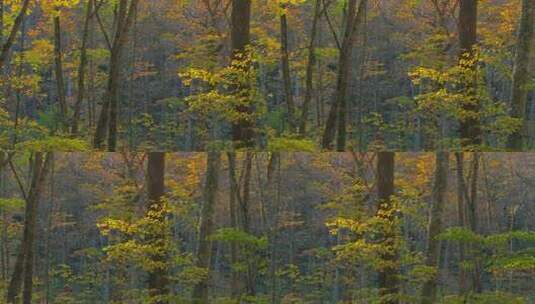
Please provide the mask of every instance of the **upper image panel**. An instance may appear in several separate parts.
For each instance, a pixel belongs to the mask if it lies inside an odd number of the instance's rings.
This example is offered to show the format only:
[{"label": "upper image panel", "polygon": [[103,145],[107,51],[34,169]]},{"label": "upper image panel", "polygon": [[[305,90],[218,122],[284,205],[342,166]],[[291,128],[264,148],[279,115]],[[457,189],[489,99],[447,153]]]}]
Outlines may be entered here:
[{"label": "upper image panel", "polygon": [[244,149],[264,151],[346,151],[390,150],[397,151],[472,150],[525,151],[535,147],[534,58],[535,0],[255,0],[9,0],[0,0],[0,150],[194,151]]}]

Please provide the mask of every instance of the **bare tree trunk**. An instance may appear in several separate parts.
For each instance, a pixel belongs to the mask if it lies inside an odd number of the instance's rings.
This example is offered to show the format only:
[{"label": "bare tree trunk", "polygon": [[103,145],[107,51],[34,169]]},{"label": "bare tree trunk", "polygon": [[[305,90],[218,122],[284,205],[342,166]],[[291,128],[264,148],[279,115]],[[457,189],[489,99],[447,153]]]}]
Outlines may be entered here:
[{"label": "bare tree trunk", "polygon": [[[236,154],[232,152],[227,153],[229,166],[228,170],[229,170],[230,191],[229,208],[231,228],[238,229],[237,208],[236,200],[238,199],[239,191],[237,183],[236,172]],[[239,299],[241,295],[240,278],[239,273],[232,267],[231,280],[231,295],[233,299]],[[239,250],[237,242],[231,242],[231,263],[233,267],[238,264],[239,258]]]},{"label": "bare tree trunk", "polygon": [[433,199],[429,221],[428,234],[428,240],[426,254],[426,265],[435,268],[437,272],[434,276],[424,283],[422,290],[422,295],[421,304],[431,304],[436,303],[436,297],[439,274],[439,265],[441,253],[441,241],[436,238],[443,231],[442,220],[446,196],[448,181],[449,159],[449,153],[445,152],[436,152],[435,179],[433,193]]},{"label": "bare tree trunk", "polygon": [[367,0],[361,0],[357,9],[357,0],[349,0],[348,4],[346,25],[338,62],[338,68],[337,85],[331,108],[328,117],[322,139],[322,145],[323,149],[332,150],[335,137],[338,129],[337,146],[337,151],[345,151],[346,143],[346,126],[347,104],[347,96],[349,88],[349,80],[351,79],[352,69],[353,48],[357,37],[357,27],[361,22],[365,8],[367,4]]},{"label": "bare tree trunk", "polygon": [[33,283],[33,261],[34,245],[38,205],[49,169],[53,154],[49,152],[44,158],[42,153],[39,152],[35,154],[32,166],[32,177],[30,189],[27,195],[25,193],[26,206],[24,228],[23,238],[20,251],[17,257],[14,271],[8,288],[7,303],[17,303],[16,299],[20,292],[21,287],[24,282],[23,299],[23,304],[31,304],[31,300]]},{"label": "bare tree trunk", "polygon": [[[478,185],[479,171],[480,153],[473,153],[471,164],[471,170],[470,191],[466,194],[470,196],[466,199],[467,205],[467,217],[470,230],[475,233],[479,233],[479,223],[477,215]],[[482,267],[481,262],[477,256],[476,256],[480,249],[477,244],[471,244],[473,254],[472,258],[474,262],[474,268],[472,274],[472,292],[481,293],[483,289],[481,279],[481,275]]]},{"label": "bare tree trunk", "polygon": [[[152,152],[148,154],[147,173],[147,189],[148,195],[147,210],[147,214],[155,223],[161,223],[165,226],[166,220],[166,215],[164,211],[165,205],[162,199],[165,192],[165,153],[161,152]],[[165,252],[154,253],[150,259],[161,266],[155,266],[149,273],[148,284],[150,296],[156,300],[152,303],[161,304],[169,303],[167,297],[169,293],[169,282],[167,270],[167,261],[168,259],[167,250],[162,250]],[[155,233],[148,236],[150,242],[159,248],[166,249],[166,240],[167,234],[165,230],[167,227],[163,227],[161,231],[159,230]]]},{"label": "bare tree trunk", "polygon": [[281,66],[283,78],[283,83],[285,96],[287,105],[288,117],[288,123],[291,133],[295,132],[296,128],[295,113],[295,109],[292,88],[291,74],[290,69],[289,54],[288,31],[287,12],[286,14],[287,5],[281,5],[282,12],[280,16],[280,24],[281,46]]},{"label": "bare tree trunk", "polygon": [[27,11],[29,6],[31,2],[30,0],[24,0],[21,9],[14,22],[12,28],[8,37],[4,44],[2,46],[0,54],[0,70],[2,70],[10,50],[14,43],[18,32],[22,24]]},{"label": "bare tree trunk", "polygon": [[[281,179],[280,181],[281,155],[277,152],[273,152],[270,157],[267,170],[267,188],[270,201],[274,202],[273,206],[271,210],[272,215],[268,217],[268,239],[270,243],[270,263],[269,267],[271,303],[273,304],[277,303],[277,278],[276,274],[277,270],[277,254],[278,250],[277,241],[277,233],[278,221],[277,219],[281,196],[280,195],[280,191]],[[277,181],[275,185],[274,181],[274,176],[275,170],[277,173]]]},{"label": "bare tree trunk", "polygon": [[306,71],[306,84],[304,100],[303,102],[301,119],[299,128],[299,132],[300,136],[304,137],[306,135],[310,104],[312,99],[313,91],[313,85],[314,67],[316,63],[316,44],[318,28],[318,24],[320,19],[321,9],[321,0],[316,0],[315,3],[314,15],[312,23],[312,27],[310,35],[310,40],[308,48],[308,59]]},{"label": "bare tree trunk", "polygon": [[60,113],[60,123],[62,131],[66,131],[68,127],[67,116],[67,105],[66,98],[64,77],[63,70],[62,56],[61,33],[61,20],[59,15],[53,18],[54,30],[54,45],[55,67],[56,86],[58,98]]},{"label": "bare tree trunk", "polygon": [[[208,152],[206,179],[204,193],[204,200],[200,222],[199,236],[197,254],[197,266],[206,270],[207,270],[209,275],[211,270],[211,264],[212,242],[208,237],[214,233],[214,211],[219,182],[220,156],[220,152]],[[194,303],[209,303],[209,287],[210,275],[207,276],[195,285],[193,292],[193,299]]]},{"label": "bare tree trunk", "polygon": [[[392,207],[392,196],[394,193],[394,178],[395,156],[395,152],[378,152],[377,173],[378,210],[389,215]],[[381,300],[381,304],[395,304],[400,302],[397,296],[399,292],[399,270],[397,266],[399,254],[393,248],[394,252],[382,254],[381,259],[390,262],[392,265],[379,270],[379,284]],[[396,235],[390,234],[394,232],[390,232],[383,234],[383,245],[395,247],[397,246],[394,244]],[[395,221],[393,215],[386,218],[386,220]]]},{"label": "bare tree trunk", "polygon": [[104,98],[104,102],[102,106],[94,138],[94,148],[99,149],[104,148],[104,144],[107,132],[108,138],[108,150],[113,153],[116,149],[117,141],[118,97],[120,82],[120,75],[123,51],[124,47],[127,43],[128,33],[133,21],[139,0],[131,0],[129,7],[126,0],[120,0],[119,7],[119,11],[117,17],[117,23],[115,35],[113,42],[109,64],[110,72],[109,72],[107,88]]},{"label": "bare tree trunk", "polygon": [[[458,26],[459,24],[460,60],[460,64],[466,69],[475,73],[476,67],[474,63],[466,63],[474,59],[474,48],[477,43],[477,28],[478,0],[460,0],[459,17]],[[461,144],[465,147],[473,147],[482,144],[482,137],[479,115],[480,105],[475,91],[477,84],[475,79],[471,79],[471,74],[464,88],[466,98],[461,105],[465,115],[461,118],[460,125]]]},{"label": "bare tree trunk", "polygon": [[[240,201],[240,215],[242,227],[243,231],[251,235],[250,218],[249,220],[250,197],[250,186],[252,166],[253,152],[246,152],[244,163],[243,183],[242,188],[242,197]],[[246,289],[247,295],[252,296],[256,295],[256,265],[248,261],[247,277],[246,282]]]},{"label": "bare tree trunk", "polygon": [[508,143],[508,149],[512,151],[522,151],[527,134],[526,113],[526,108],[528,93],[529,71],[531,50],[535,34],[534,26],[535,22],[535,0],[522,0],[522,14],[519,27],[517,47],[513,73],[511,99],[511,116],[522,120],[522,128],[516,131],[509,136]]},{"label": "bare tree trunk", "polygon": [[93,10],[93,0],[87,0],[87,5],[83,31],[82,36],[82,40],[80,50],[80,63],[78,69],[78,88],[76,100],[74,110],[71,128],[71,134],[75,136],[79,133],[79,124],[81,108],[85,95],[85,80],[88,60],[87,53],[87,47],[91,25]]},{"label": "bare tree trunk", "polygon": [[[466,224],[465,203],[464,194],[466,188],[464,178],[464,153],[457,152],[455,155],[456,159],[457,177],[457,187],[458,219],[458,223],[460,227],[464,227]],[[460,267],[459,272],[459,293],[464,296],[468,291],[466,275],[466,272],[462,265],[466,261],[465,245],[463,242],[459,242],[459,263]]]}]

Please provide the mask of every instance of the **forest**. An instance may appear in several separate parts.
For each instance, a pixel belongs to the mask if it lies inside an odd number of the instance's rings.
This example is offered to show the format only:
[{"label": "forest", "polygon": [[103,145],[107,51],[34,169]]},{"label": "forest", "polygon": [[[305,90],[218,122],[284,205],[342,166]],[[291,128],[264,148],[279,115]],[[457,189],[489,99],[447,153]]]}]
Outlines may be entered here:
[{"label": "forest", "polygon": [[91,151],[180,151],[203,152],[215,148],[225,151],[239,149],[278,152],[346,151],[371,151],[387,149],[393,151],[528,151],[534,146],[535,115],[534,48],[535,0],[166,0],[0,0],[0,148],[13,151],[27,150],[76,152]]},{"label": "forest", "polygon": [[43,152],[0,154],[0,302],[13,303],[366,303],[394,304],[463,303],[513,304],[535,303],[534,281],[535,269],[535,155],[528,153],[493,153],[471,152],[403,153],[384,152],[306,153],[250,152],[163,153],[159,152],[75,153]]},{"label": "forest", "polygon": [[0,0],[0,304],[531,304],[535,301],[535,0]]}]

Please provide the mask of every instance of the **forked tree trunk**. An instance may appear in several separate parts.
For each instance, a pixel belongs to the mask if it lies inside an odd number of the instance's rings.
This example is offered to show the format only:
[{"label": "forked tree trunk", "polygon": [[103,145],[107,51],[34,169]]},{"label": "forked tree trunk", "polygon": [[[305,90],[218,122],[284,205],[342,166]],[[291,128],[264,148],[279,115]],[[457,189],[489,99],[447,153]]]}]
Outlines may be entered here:
[{"label": "forked tree trunk", "polygon": [[308,49],[308,59],[306,71],[305,82],[306,83],[304,100],[302,107],[302,112],[299,129],[299,133],[301,137],[305,137],[307,130],[307,126],[309,115],[309,110],[313,95],[313,87],[314,67],[316,63],[316,44],[318,28],[318,24],[320,19],[321,9],[321,0],[316,0],[315,3],[314,16],[313,18],[309,44]]},{"label": "forked tree trunk", "polygon": [[117,136],[118,118],[120,75],[123,52],[128,39],[128,33],[133,21],[139,0],[131,0],[129,7],[127,0],[120,0],[117,18],[117,22],[115,35],[113,41],[109,63],[110,71],[108,77],[107,89],[105,93],[103,102],[94,138],[94,148],[103,150],[106,139],[106,134],[108,139],[108,150],[113,153],[117,147]]},{"label": "forked tree trunk", "polygon": [[87,0],[87,4],[86,13],[83,30],[82,36],[82,40],[80,50],[80,63],[78,69],[78,83],[76,101],[74,106],[74,110],[72,122],[71,127],[71,133],[74,137],[78,134],[79,130],[79,123],[81,110],[81,106],[83,102],[85,95],[85,80],[88,60],[87,53],[87,48],[89,37],[89,33],[91,28],[91,24],[93,11],[93,0]]},{"label": "forked tree trunk", "polygon": [[17,296],[19,295],[22,285],[24,284],[23,296],[22,299],[24,304],[31,304],[31,300],[33,288],[33,259],[37,217],[38,205],[43,191],[53,154],[49,153],[45,156],[39,152],[34,154],[34,160],[32,164],[32,178],[29,191],[25,197],[26,202],[25,215],[23,238],[22,242],[8,289],[7,298],[7,302],[11,304],[17,303]]},{"label": "forked tree trunk", "polygon": [[347,11],[347,17],[343,40],[338,61],[338,72],[336,89],[334,94],[332,106],[329,112],[322,140],[322,147],[326,150],[332,150],[334,141],[338,131],[336,147],[338,151],[345,151],[347,135],[346,131],[347,100],[349,85],[353,68],[351,64],[353,56],[353,50],[358,31],[358,26],[361,22],[367,2],[367,0],[361,0],[357,8],[357,0],[349,0]]}]

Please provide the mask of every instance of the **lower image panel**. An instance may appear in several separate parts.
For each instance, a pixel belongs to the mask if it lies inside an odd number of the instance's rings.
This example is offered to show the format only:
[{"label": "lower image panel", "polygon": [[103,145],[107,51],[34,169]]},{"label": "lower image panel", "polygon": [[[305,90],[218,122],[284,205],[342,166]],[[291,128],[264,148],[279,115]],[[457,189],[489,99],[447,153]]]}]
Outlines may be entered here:
[{"label": "lower image panel", "polygon": [[535,303],[533,287],[535,270],[535,154],[525,153],[278,153],[10,153],[0,153],[0,303],[505,303]]}]

